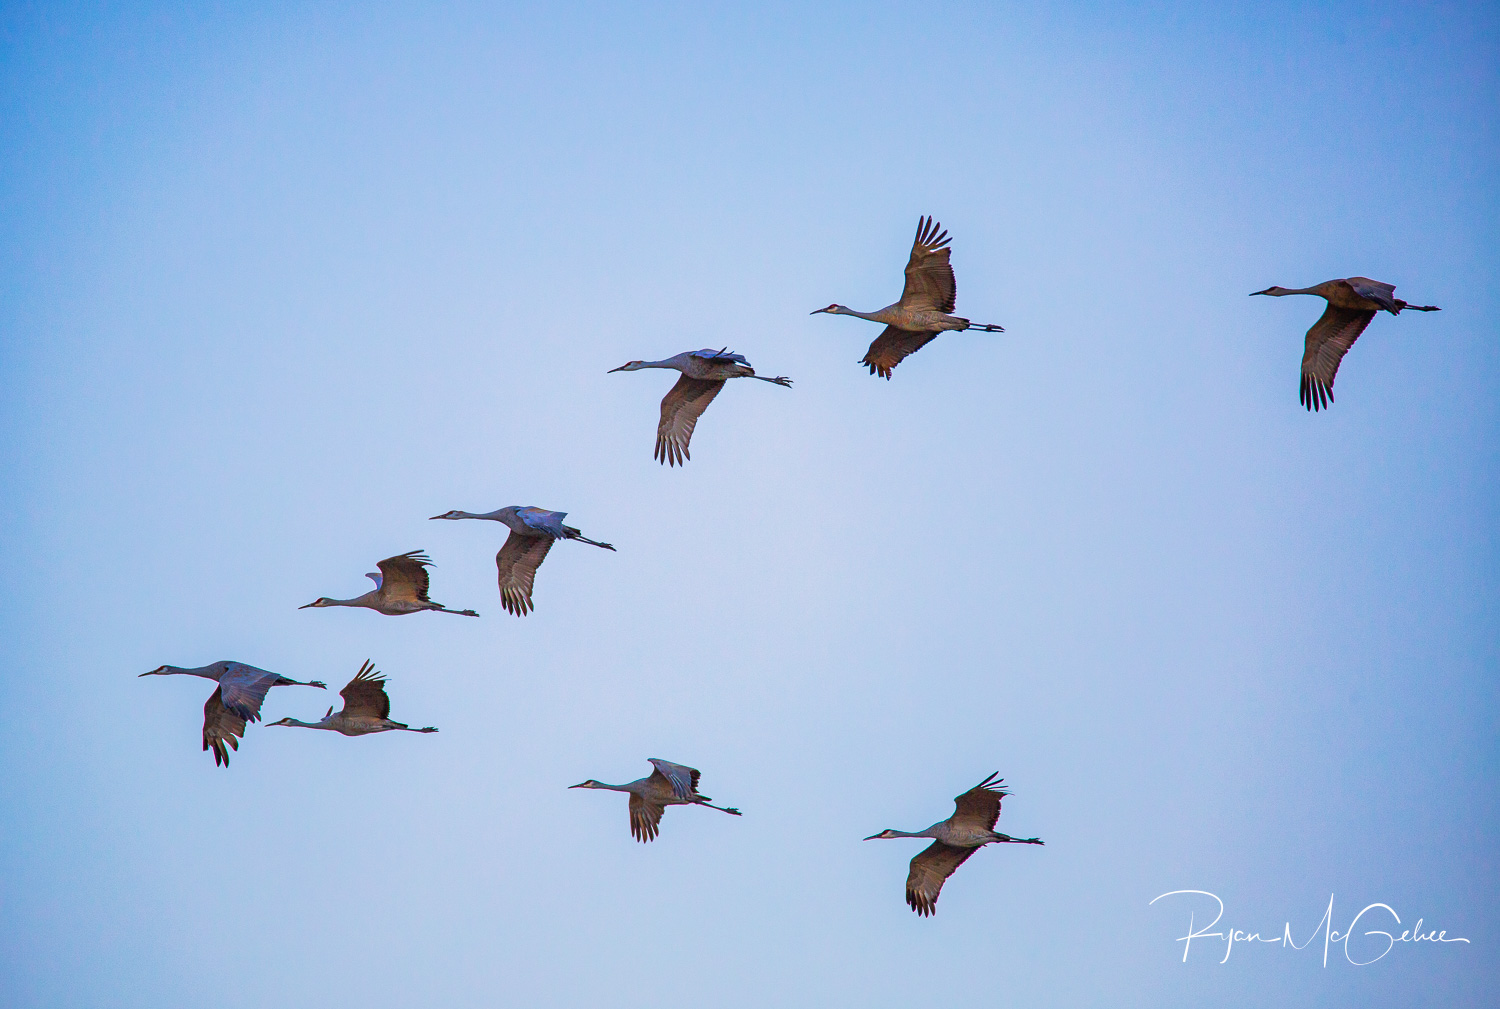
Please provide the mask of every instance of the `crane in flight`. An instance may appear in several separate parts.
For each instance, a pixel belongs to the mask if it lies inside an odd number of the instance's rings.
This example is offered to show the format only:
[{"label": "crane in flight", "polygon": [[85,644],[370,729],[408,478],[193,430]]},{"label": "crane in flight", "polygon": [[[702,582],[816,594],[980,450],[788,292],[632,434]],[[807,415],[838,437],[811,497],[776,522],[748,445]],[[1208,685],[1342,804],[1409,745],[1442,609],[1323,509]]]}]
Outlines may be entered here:
[{"label": "crane in flight", "polygon": [[1362,277],[1330,280],[1305,289],[1288,289],[1276,286],[1250,294],[1277,297],[1302,294],[1319,296],[1327,300],[1327,308],[1306,334],[1298,400],[1311,412],[1328,408],[1334,399],[1332,389],[1337,371],[1344,356],[1380,310],[1397,315],[1403,310],[1427,312],[1441,311],[1437,306],[1416,306],[1394,297],[1395,286]]},{"label": "crane in flight", "polygon": [[503,607],[515,616],[523,616],[533,609],[532,595],[535,573],[556,540],[574,540],[612,551],[613,545],[584,537],[579,529],[564,524],[563,520],[568,513],[547,510],[535,507],[509,506],[487,513],[472,513],[453,509],[431,519],[477,519],[497,521],[507,526],[512,531],[496,556],[500,592]]},{"label": "crane in flight", "polygon": [[630,793],[629,814],[631,833],[639,841],[644,843],[656,839],[665,807],[671,805],[701,805],[737,816],[743,815],[737,808],[711,805],[711,799],[696,792],[701,773],[696,769],[657,758],[649,758],[654,769],[651,775],[622,785],[611,785],[590,779],[569,788],[602,789]]},{"label": "crane in flight", "polygon": [[632,371],[654,368],[677,370],[682,376],[663,399],[654,456],[659,461],[670,466],[683,465],[690,457],[688,446],[697,421],[728,380],[734,378],[753,378],[785,387],[791,387],[792,380],[783,376],[768,378],[756,374],[745,357],[723,349],[716,351],[706,349],[681,353],[660,361],[631,361],[609,372]]},{"label": "crane in flight", "polygon": [[1045,844],[1037,838],[1023,839],[996,832],[993,828],[998,819],[1002,799],[1009,794],[995,773],[989,776],[976,786],[955,798],[956,811],[952,816],[921,831],[911,832],[888,829],[864,839],[931,838],[935,841],[911,860],[906,889],[907,904],[921,916],[932,916],[944,882],[979,848],[990,843]]},{"label": "crane in flight", "polygon": [[950,262],[950,237],[928,216],[920,220],[905,273],[903,293],[898,302],[872,312],[860,312],[835,303],[812,312],[851,316],[886,324],[886,328],[872,343],[861,363],[868,366],[870,374],[890,379],[892,370],[905,358],[919,350],[943,331],[977,330],[987,332],[1004,332],[1003,327],[991,324],[975,324],[964,318],[952,315],[956,301],[956,281]]},{"label": "crane in flight", "polygon": [[375,589],[350,599],[337,599],[321,597],[299,608],[317,608],[339,606],[368,608],[386,615],[402,615],[426,610],[430,610],[474,617],[479,616],[473,609],[453,610],[430,600],[428,593],[430,580],[427,568],[432,562],[422,551],[413,551],[387,558],[378,562],[379,573],[366,573],[375,584]]},{"label": "crane in flight", "polygon": [[213,750],[216,766],[229,767],[229,748],[237,750],[247,724],[258,721],[265,696],[272,686],[303,685],[326,689],[326,684],[319,681],[301,682],[269,671],[231,660],[222,660],[202,667],[180,667],[164,665],[139,676],[164,675],[190,675],[215,680],[218,685],[204,706],[202,741],[204,751]]},{"label": "crane in flight", "polygon": [[439,731],[433,726],[413,730],[409,725],[389,719],[390,701],[385,689],[386,679],[367,659],[353,678],[339,693],[345,703],[336,715],[330,705],[327,715],[317,722],[309,723],[288,716],[268,725],[273,726],[290,726],[337,731],[349,737],[388,731],[401,730],[420,733],[431,733]]}]

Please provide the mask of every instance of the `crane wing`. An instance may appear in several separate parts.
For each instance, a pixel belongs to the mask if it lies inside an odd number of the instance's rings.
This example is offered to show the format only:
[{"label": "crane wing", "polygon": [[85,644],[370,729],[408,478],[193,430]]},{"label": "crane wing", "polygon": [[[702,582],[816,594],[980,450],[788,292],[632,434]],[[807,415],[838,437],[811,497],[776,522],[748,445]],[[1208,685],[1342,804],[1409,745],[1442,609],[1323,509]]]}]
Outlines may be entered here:
[{"label": "crane wing", "polygon": [[223,707],[237,717],[252,723],[259,720],[259,713],[266,694],[279,678],[278,674],[237,662],[230,664],[219,680],[220,689],[218,695]]},{"label": "crane wing", "polygon": [[565,538],[566,532],[562,521],[568,513],[551,511],[534,507],[526,507],[518,510],[517,515],[527,527],[535,530],[539,533],[556,538]]},{"label": "crane wing", "polygon": [[749,362],[743,355],[729,351],[725,348],[720,350],[703,349],[695,352],[690,352],[692,356],[708,361],[728,361],[743,364],[748,366]]},{"label": "crane wing", "polygon": [[683,375],[663,399],[654,458],[669,465],[680,465],[690,458],[688,446],[698,419],[723,387],[725,381],[696,379]]},{"label": "crane wing", "polygon": [[861,363],[867,365],[871,374],[890,379],[892,369],[908,356],[920,349],[939,334],[935,331],[916,332],[900,329],[894,326],[887,326],[885,330],[873,341]]},{"label": "crane wing", "polygon": [[664,811],[664,807],[646,800],[632,791],[629,800],[629,810],[631,833],[639,841],[643,843],[655,840],[659,831],[659,824]]},{"label": "crane wing", "polygon": [[653,777],[661,777],[678,799],[688,800],[694,796],[701,773],[696,769],[657,758],[648,758],[655,769]]},{"label": "crane wing", "polygon": [[975,787],[955,797],[956,812],[952,818],[953,823],[973,824],[993,831],[1001,809],[1001,801],[1008,793],[1003,786],[1003,779],[998,779],[996,771]]},{"label": "crane wing", "polygon": [[385,719],[389,717],[390,703],[385,690],[385,678],[380,672],[375,670],[371,662],[366,660],[354,678],[339,692],[344,701],[342,713],[343,715]]},{"label": "crane wing", "polygon": [[535,574],[554,542],[549,536],[525,536],[512,532],[496,556],[500,592],[503,608],[517,616],[522,616],[533,609],[532,595]]},{"label": "crane wing", "polygon": [[246,727],[246,720],[228,710],[222,702],[220,686],[204,704],[204,721],[202,735],[203,751],[213,750],[216,766],[229,766],[229,748],[238,749],[238,737],[242,737]]},{"label": "crane wing", "polygon": [[1379,304],[1387,311],[1397,315],[1406,304],[1394,298],[1395,286],[1361,277],[1347,278],[1345,282],[1357,295]]},{"label": "crane wing", "polygon": [[1310,412],[1325,408],[1333,401],[1332,387],[1341,360],[1374,317],[1376,311],[1341,308],[1330,303],[1320,319],[1311,327],[1306,336],[1304,356],[1302,362],[1299,400]]},{"label": "crane wing", "polygon": [[908,905],[921,916],[932,916],[935,912],[935,906],[944,882],[978,849],[950,846],[940,841],[936,841],[911,860],[909,874],[906,886],[906,897]]},{"label": "crane wing", "polygon": [[384,559],[378,562],[383,581],[381,588],[388,597],[413,599],[423,602],[430,602],[428,595],[430,579],[426,567],[433,562],[422,551],[418,550]]},{"label": "crane wing", "polygon": [[919,225],[906,269],[903,293],[899,304],[905,308],[923,308],[951,314],[955,307],[956,283],[949,259],[951,251],[947,246],[951,239],[929,216],[919,220]]}]

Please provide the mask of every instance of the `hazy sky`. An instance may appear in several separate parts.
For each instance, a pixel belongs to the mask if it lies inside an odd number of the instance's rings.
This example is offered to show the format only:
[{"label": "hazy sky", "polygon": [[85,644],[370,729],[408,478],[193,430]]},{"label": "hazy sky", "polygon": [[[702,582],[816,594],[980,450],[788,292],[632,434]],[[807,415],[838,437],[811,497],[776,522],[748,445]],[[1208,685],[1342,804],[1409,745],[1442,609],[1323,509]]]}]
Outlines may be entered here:
[{"label": "hazy sky", "polygon": [[[1033,1006],[1461,1006],[1493,997],[1500,940],[1500,716],[1500,302],[1500,17],[1491,5],[1055,5],[529,6],[4,4],[0,17],[0,549],[10,577],[0,627],[0,999],[10,1006],[906,1006],[944,999]],[[136,674],[224,658],[341,686],[368,657],[389,676],[394,717],[443,731],[363,738],[252,725],[227,772],[198,748],[207,681]],[[933,213],[953,234],[959,313],[1008,331],[943,335],[882,382],[857,364],[878,326],[808,312],[834,301],[869,310],[894,300],[918,215]],[[1365,274],[1442,313],[1377,318],[1342,366],[1331,411],[1310,415],[1296,401],[1302,338],[1323,304],[1248,292]],[[859,840],[884,828],[922,829],[993,769],[1013,787],[998,828],[1047,845],[985,847],[948,882],[935,919],[918,919],[902,901],[907,862],[924,842]],[[1374,902],[1471,943],[1402,943],[1370,966],[1277,945],[1177,941],[1212,903],[1174,890],[1217,893],[1229,927],[1308,940],[1333,896],[1332,930]],[[658,404],[674,376],[610,367],[725,345],[796,388],[732,382],[700,422],[685,469],[651,459]],[[561,543],[538,574],[535,613],[519,621],[501,610],[492,558],[505,530],[426,517],[511,504],[551,507],[619,553]],[[433,597],[483,619],[296,608],[320,595],[355,596],[378,558],[419,547],[434,556]],[[703,792],[746,813],[671,808],[653,845],[629,838],[624,796],[565,787],[641,777],[651,756],[701,767]],[[287,686],[268,695],[265,719],[319,717],[334,694]]]}]

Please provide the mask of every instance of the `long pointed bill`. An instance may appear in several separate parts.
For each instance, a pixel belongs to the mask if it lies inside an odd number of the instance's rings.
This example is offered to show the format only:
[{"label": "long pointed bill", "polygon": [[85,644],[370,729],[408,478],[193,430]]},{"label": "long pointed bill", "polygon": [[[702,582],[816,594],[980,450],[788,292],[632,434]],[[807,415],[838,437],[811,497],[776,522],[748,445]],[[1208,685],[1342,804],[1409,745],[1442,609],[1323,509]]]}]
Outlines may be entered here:
[{"label": "long pointed bill", "polygon": [[313,608],[316,604],[314,603],[310,603],[303,606],[299,606],[298,609]]},{"label": "long pointed bill", "polygon": [[1269,288],[1264,290],[1256,292],[1251,292],[1250,296],[1265,295],[1269,295],[1274,288]]},{"label": "long pointed bill", "polygon": [[875,835],[872,835],[863,839],[864,840],[879,839],[883,837],[884,832],[880,832]]},{"label": "long pointed bill", "polygon": [[606,373],[612,373],[622,371],[628,366],[621,366],[615,369],[611,369]]}]

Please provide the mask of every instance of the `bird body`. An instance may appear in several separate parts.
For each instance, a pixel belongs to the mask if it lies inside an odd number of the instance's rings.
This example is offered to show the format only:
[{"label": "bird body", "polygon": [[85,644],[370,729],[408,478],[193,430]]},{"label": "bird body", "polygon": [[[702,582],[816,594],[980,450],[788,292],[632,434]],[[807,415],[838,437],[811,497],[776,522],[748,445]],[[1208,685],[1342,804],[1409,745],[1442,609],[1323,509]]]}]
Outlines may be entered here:
[{"label": "bird body", "polygon": [[389,719],[390,701],[385,689],[386,678],[367,659],[354,677],[340,692],[345,705],[335,714],[331,706],[324,718],[313,724],[288,717],[269,724],[275,726],[289,726],[336,731],[348,736],[356,736],[396,730],[424,733],[438,732],[433,726],[414,730],[406,724]]},{"label": "bird body", "polygon": [[377,587],[359,596],[348,599],[320,598],[299,608],[318,608],[336,606],[368,608],[385,615],[402,615],[428,610],[478,617],[474,610],[453,610],[428,598],[430,580],[427,568],[432,562],[422,551],[413,551],[378,561],[379,573],[366,573]]},{"label": "bird body", "polygon": [[213,750],[216,766],[228,767],[230,749],[237,749],[247,724],[258,721],[264,697],[271,687],[285,685],[307,685],[326,690],[326,685],[319,681],[297,681],[266,670],[229,660],[222,660],[203,667],[179,667],[164,665],[141,675],[190,675],[215,680],[219,685],[204,705],[203,751]]},{"label": "bird body", "polygon": [[487,513],[471,513],[453,509],[431,519],[482,519],[500,522],[512,531],[496,557],[500,593],[504,609],[517,616],[522,616],[533,609],[532,595],[535,573],[556,540],[574,540],[612,551],[616,550],[611,544],[595,541],[583,536],[580,530],[562,523],[568,513],[547,510],[531,506],[509,506]]},{"label": "bird body", "polygon": [[711,799],[696,792],[701,773],[696,769],[657,758],[649,758],[654,769],[651,775],[622,785],[612,785],[590,779],[569,788],[601,789],[630,793],[629,813],[632,836],[642,843],[654,840],[658,834],[660,820],[667,805],[701,805],[737,816],[743,815],[737,808],[712,805]]},{"label": "bird body", "polygon": [[963,862],[982,846],[992,843],[1044,844],[1041,840],[1015,838],[994,830],[1000,811],[1001,801],[1008,793],[995,773],[976,786],[955,798],[956,811],[952,816],[921,831],[911,832],[888,829],[865,839],[930,838],[935,842],[911,860],[906,892],[908,905],[921,916],[932,916],[943,884]]},{"label": "bird body", "polygon": [[950,237],[929,216],[920,220],[905,273],[904,293],[899,301],[873,312],[860,312],[836,303],[812,312],[856,317],[883,324],[887,327],[871,345],[862,363],[868,366],[871,374],[889,379],[893,368],[908,356],[920,349],[942,332],[973,329],[989,332],[1004,332],[1003,327],[991,324],[978,324],[951,314],[956,304],[956,282],[950,262]]},{"label": "bird body", "polygon": [[757,375],[744,356],[725,349],[716,351],[708,349],[681,353],[660,361],[632,361],[610,372],[633,371],[654,368],[677,370],[682,376],[662,400],[654,458],[668,466],[682,465],[690,458],[689,443],[698,419],[721,390],[725,382],[733,378],[752,378],[785,387],[791,387],[792,381],[784,376],[769,378]]},{"label": "bird body", "polygon": [[1436,306],[1416,306],[1394,297],[1394,286],[1362,277],[1326,281],[1305,289],[1288,289],[1276,286],[1251,294],[1277,297],[1299,294],[1314,295],[1325,299],[1328,308],[1306,334],[1298,399],[1310,412],[1326,408],[1333,402],[1332,386],[1342,359],[1378,312],[1383,310],[1395,315],[1406,309],[1425,312],[1440,311]]}]

